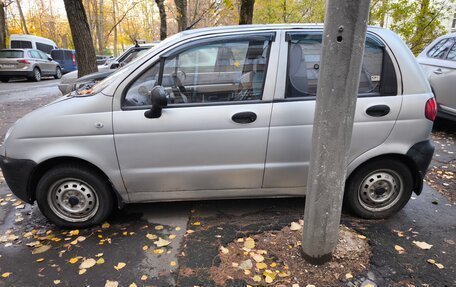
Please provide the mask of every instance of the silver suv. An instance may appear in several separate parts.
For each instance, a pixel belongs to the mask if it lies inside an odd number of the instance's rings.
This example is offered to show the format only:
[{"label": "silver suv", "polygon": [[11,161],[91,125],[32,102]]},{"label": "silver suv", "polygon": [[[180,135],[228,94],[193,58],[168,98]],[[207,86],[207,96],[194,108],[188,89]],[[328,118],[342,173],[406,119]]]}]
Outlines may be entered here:
[{"label": "silver suv", "polygon": [[[17,196],[28,203],[36,201],[44,214],[57,225],[69,228],[90,226],[104,221],[115,206],[136,202],[238,198],[305,196],[308,170],[323,26],[310,25],[263,25],[226,27],[186,31],[168,38],[137,61],[119,70],[90,89],[60,99],[25,116],[8,131],[4,144],[0,149],[1,166],[8,185]],[[392,31],[369,27],[360,83],[346,185],[345,204],[358,216],[366,218],[382,218],[390,216],[399,210],[408,202],[412,193],[421,194],[423,179],[434,150],[430,135],[436,112],[436,104],[426,78],[406,45]]]},{"label": "silver suv", "polygon": [[51,58],[50,56],[39,50],[27,49],[4,49],[0,51],[0,80],[5,83],[8,82],[10,78],[17,77],[25,77],[34,81],[41,81],[43,76],[52,76],[57,79],[62,78],[62,71],[60,65]]}]

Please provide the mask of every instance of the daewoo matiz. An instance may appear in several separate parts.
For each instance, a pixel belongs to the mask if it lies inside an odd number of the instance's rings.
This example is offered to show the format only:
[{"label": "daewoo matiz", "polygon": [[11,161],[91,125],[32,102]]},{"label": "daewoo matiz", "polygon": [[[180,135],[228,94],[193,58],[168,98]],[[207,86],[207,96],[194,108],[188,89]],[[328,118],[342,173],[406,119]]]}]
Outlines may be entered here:
[{"label": "daewoo matiz", "polygon": [[[114,207],[140,202],[238,198],[305,196],[323,29],[322,25],[262,25],[212,28],[181,32],[167,39],[133,63],[121,69],[88,90],[75,92],[27,115],[11,127],[0,150],[2,171],[11,190],[21,199],[29,203],[37,202],[40,209],[49,220],[62,227],[77,228],[98,224],[106,219]],[[429,137],[437,109],[429,84],[410,51],[399,37],[386,29],[368,28],[349,162],[344,203],[357,215],[364,218],[383,218],[394,214],[407,203],[413,192],[420,195],[424,175],[435,149]]]}]

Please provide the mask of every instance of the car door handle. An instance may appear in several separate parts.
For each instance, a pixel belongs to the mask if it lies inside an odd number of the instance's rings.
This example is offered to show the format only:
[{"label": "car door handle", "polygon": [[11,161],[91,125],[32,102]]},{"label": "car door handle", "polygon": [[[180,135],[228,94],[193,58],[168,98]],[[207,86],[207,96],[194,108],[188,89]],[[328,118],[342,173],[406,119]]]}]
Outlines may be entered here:
[{"label": "car door handle", "polygon": [[390,110],[390,107],[386,105],[376,105],[370,107],[366,110],[366,114],[367,114],[373,117],[381,117],[386,115],[389,114]]},{"label": "car door handle", "polygon": [[435,70],[434,69],[433,73],[439,75],[443,73],[443,71],[439,68]]},{"label": "car door handle", "polygon": [[240,112],[238,113],[237,113],[232,116],[232,120],[237,123],[244,124],[250,123],[254,122],[257,118],[257,115],[253,112]]}]

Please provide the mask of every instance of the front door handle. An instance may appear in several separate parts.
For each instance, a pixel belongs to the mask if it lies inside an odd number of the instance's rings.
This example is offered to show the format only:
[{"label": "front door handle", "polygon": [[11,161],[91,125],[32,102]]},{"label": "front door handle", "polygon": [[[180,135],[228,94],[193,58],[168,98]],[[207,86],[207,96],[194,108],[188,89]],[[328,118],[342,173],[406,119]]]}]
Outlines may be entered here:
[{"label": "front door handle", "polygon": [[232,120],[237,123],[244,124],[250,123],[254,122],[257,118],[257,115],[253,112],[240,112],[238,113],[237,113],[232,116]]},{"label": "front door handle", "polygon": [[370,107],[366,110],[366,114],[367,114],[373,117],[381,117],[386,115],[389,114],[390,110],[390,107],[386,105],[376,105]]},{"label": "front door handle", "polygon": [[433,73],[439,75],[443,73],[443,71],[439,68],[435,70],[434,69]]}]

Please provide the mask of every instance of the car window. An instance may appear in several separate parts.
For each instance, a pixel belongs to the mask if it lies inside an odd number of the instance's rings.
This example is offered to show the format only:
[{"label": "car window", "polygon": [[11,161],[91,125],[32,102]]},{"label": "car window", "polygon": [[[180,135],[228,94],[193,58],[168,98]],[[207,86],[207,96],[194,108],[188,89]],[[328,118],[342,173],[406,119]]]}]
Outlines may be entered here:
[{"label": "car window", "polygon": [[16,40],[12,40],[11,43],[11,48],[21,48],[28,49],[32,48],[32,42],[30,41],[24,41]]},{"label": "car window", "polygon": [[34,50],[30,50],[32,51],[29,51],[32,58],[39,59],[41,59],[41,57],[38,51]]},{"label": "car window", "polygon": [[449,60],[456,61],[456,44],[452,46],[448,53],[447,58]]},{"label": "car window", "polygon": [[60,60],[64,60],[64,51],[62,50],[52,50],[51,52],[51,56],[53,59]]},{"label": "car window", "polygon": [[39,50],[44,52],[45,53],[49,54],[54,48],[52,45],[44,44],[45,43],[36,42],[36,48]]},{"label": "car window", "polygon": [[[261,100],[266,72],[270,42],[262,39],[245,39],[201,44],[190,48],[168,58],[164,62],[162,80],[161,84],[169,95],[169,104],[208,103]],[[131,106],[149,105],[148,92],[158,83],[160,63],[157,63],[135,81],[126,93],[124,105]]]},{"label": "car window", "polygon": [[15,50],[4,50],[0,51],[0,58],[22,58],[24,57],[24,53],[23,51]]},{"label": "car window", "polygon": [[37,50],[37,51],[39,54],[41,58],[41,59],[46,60],[48,60],[48,58],[47,54],[46,54],[41,51]]},{"label": "car window", "polygon": [[129,63],[143,54],[147,52],[147,49],[137,49],[139,50],[135,50],[128,54],[122,61],[122,63],[126,64]]},{"label": "car window", "polygon": [[428,56],[433,58],[444,59],[447,53],[452,46],[455,42],[453,38],[447,38],[441,40],[431,48],[427,54]]},{"label": "car window", "polygon": [[[286,98],[290,98],[316,96],[318,80],[320,68],[320,56],[322,45],[322,34],[302,34],[293,36],[289,42],[288,65],[286,93]],[[361,71],[358,94],[385,94],[385,91],[381,91],[384,80],[383,71],[384,66],[388,65],[389,72],[394,72],[394,67],[390,61],[386,61],[384,48],[382,44],[367,37],[366,42]],[[390,85],[396,86],[388,90],[387,94],[395,94],[397,84],[394,80]]]}]

